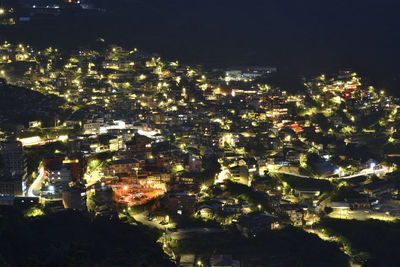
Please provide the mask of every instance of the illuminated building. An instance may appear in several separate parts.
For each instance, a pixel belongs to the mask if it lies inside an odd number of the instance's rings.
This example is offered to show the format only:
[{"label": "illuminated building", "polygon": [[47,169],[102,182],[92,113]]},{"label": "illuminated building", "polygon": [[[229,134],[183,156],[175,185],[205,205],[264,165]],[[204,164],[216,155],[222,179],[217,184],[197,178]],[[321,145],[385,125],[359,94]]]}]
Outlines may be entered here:
[{"label": "illuminated building", "polygon": [[25,179],[27,172],[27,168],[26,164],[25,157],[22,150],[22,146],[21,142],[11,141],[1,143],[0,148],[0,159],[1,163],[0,172],[0,195],[13,195],[15,196],[22,195],[23,188],[22,187],[22,183]]},{"label": "illuminated building", "polygon": [[12,141],[7,141],[9,142],[4,142],[1,144],[0,151],[0,155],[2,162],[12,175],[13,176],[19,176],[23,178],[25,178],[26,172],[27,170],[26,163],[22,148],[22,144],[20,142]]},{"label": "illuminated building", "polygon": [[86,209],[86,191],[79,188],[71,188],[67,190],[64,190],[62,194],[63,204],[65,209],[72,209],[76,210],[85,211]]},{"label": "illuminated building", "polygon": [[139,161],[135,159],[121,159],[123,160],[118,160],[110,162],[108,166],[108,170],[111,175],[116,175],[125,174],[133,176],[132,175],[134,174],[138,180],[137,174],[138,176],[138,171],[140,166]]},{"label": "illuminated building", "polygon": [[126,142],[126,149],[127,153],[134,155],[143,156],[147,156],[148,158],[151,153],[151,149],[152,145],[154,142],[152,139],[142,135],[137,134],[134,137],[131,141]]}]

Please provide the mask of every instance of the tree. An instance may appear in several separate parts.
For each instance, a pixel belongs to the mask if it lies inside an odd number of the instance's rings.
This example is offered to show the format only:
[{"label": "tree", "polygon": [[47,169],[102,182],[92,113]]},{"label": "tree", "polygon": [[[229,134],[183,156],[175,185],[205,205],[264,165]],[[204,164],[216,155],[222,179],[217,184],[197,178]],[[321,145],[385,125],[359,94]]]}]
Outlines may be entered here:
[{"label": "tree", "polygon": [[327,132],[328,131],[330,126],[327,118],[321,113],[316,113],[318,114],[315,114],[312,120],[317,124],[318,124],[321,129],[325,132]]},{"label": "tree", "polygon": [[221,170],[221,166],[218,161],[218,157],[216,155],[213,155],[209,156],[203,157],[202,162],[203,172],[202,170],[201,177],[202,181],[201,182],[206,185],[212,185],[214,181],[216,174],[220,172]]},{"label": "tree", "polygon": [[324,161],[320,158],[318,154],[314,153],[308,153],[306,157],[306,171],[308,171],[315,175],[315,174],[319,174],[320,172],[318,168],[318,165]]},{"label": "tree", "polygon": [[331,207],[326,207],[325,206],[324,211],[326,214],[331,214],[329,213],[333,212],[333,208]]}]

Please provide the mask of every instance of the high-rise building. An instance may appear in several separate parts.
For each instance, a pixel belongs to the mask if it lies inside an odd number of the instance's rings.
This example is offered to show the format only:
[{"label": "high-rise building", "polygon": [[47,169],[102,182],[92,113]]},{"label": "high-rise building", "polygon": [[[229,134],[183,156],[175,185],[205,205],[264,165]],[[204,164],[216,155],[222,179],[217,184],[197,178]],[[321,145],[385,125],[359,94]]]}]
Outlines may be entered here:
[{"label": "high-rise building", "polygon": [[27,172],[27,167],[25,157],[22,148],[22,143],[15,141],[9,141],[0,143],[0,165],[1,163],[0,172],[0,195],[15,195],[17,196],[22,195],[22,182],[25,180]]}]

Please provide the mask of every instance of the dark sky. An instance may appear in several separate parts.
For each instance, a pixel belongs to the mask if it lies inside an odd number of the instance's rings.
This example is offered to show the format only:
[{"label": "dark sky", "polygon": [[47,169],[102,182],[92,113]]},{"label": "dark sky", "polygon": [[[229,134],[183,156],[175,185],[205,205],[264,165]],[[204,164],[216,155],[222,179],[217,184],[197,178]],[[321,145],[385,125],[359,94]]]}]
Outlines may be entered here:
[{"label": "dark sky", "polygon": [[[301,74],[309,74],[335,70],[348,67],[363,73],[380,84],[389,83],[393,86],[399,77],[400,39],[399,1],[391,0],[338,0],[334,1],[300,0],[181,0],[101,0],[108,5],[109,12],[100,18],[93,16],[74,16],[73,20],[64,21],[60,24],[53,22],[31,28],[21,29],[23,38],[45,42],[50,42],[73,46],[87,43],[100,35],[110,42],[139,47],[150,52],[157,52],[168,58],[175,58],[188,63],[203,63],[215,65],[236,65],[240,64],[277,66],[283,71]],[[0,32],[0,36],[9,34]]]}]

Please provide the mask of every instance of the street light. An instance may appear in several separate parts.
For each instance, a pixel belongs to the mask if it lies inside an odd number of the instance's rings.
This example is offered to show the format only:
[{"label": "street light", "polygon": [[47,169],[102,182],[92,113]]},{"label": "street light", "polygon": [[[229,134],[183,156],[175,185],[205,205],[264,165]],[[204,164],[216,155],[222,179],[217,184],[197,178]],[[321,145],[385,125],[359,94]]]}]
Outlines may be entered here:
[{"label": "street light", "polygon": [[136,184],[139,184],[138,179],[138,172],[139,168],[137,167],[134,168],[134,169],[136,173]]}]

